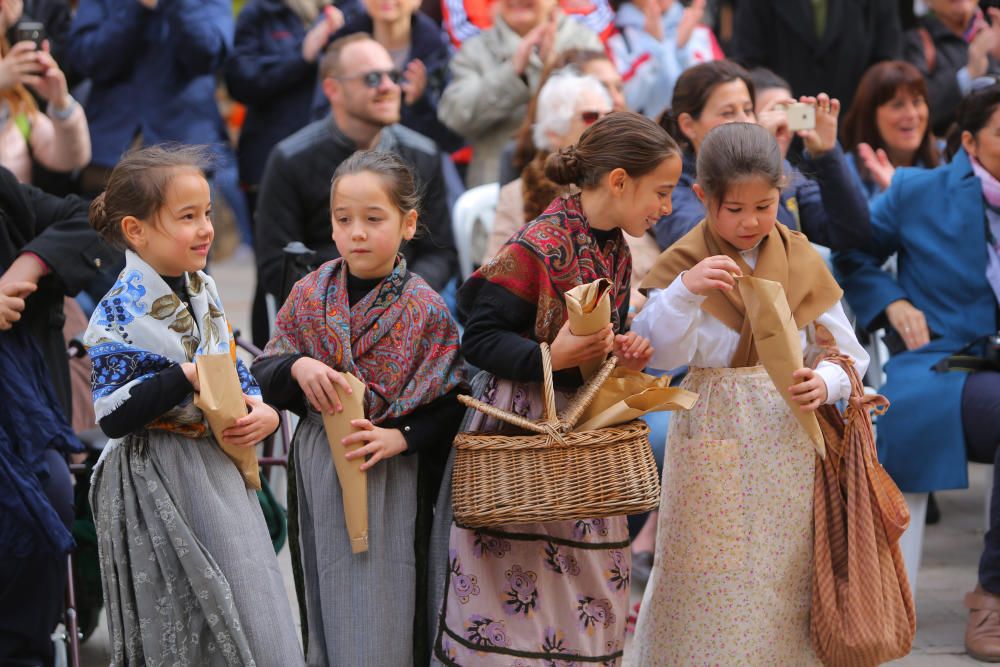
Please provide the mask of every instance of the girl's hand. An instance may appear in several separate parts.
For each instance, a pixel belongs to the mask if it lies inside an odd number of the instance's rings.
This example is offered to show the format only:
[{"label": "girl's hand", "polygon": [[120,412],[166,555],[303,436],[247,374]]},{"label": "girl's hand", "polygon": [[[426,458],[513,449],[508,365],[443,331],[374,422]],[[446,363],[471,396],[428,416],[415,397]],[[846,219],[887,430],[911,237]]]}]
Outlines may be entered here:
[{"label": "girl's hand", "polygon": [[890,304],[886,309],[886,314],[889,321],[903,339],[908,350],[913,350],[930,342],[929,331],[924,314],[907,300],[901,299]]},{"label": "girl's hand", "polygon": [[425,65],[418,59],[414,59],[408,64],[404,73],[404,80],[401,85],[405,104],[412,105],[418,102],[425,92],[427,84],[427,71]]},{"label": "girl's hand", "polygon": [[329,4],[324,10],[322,20],[315,24],[308,32],[304,38],[301,51],[304,60],[308,63],[315,63],[326,46],[330,36],[337,32],[345,23],[344,15],[339,8]]},{"label": "girl's hand", "polygon": [[816,158],[834,149],[837,140],[838,117],[840,109],[840,102],[836,98],[832,99],[825,93],[821,93],[816,97],[801,97],[799,101],[812,105],[816,108],[816,124],[814,130],[803,130],[796,133],[803,139],[805,146],[811,157]]},{"label": "girl's hand", "polygon": [[181,367],[187,380],[192,385],[194,392],[200,392],[200,386],[196,364],[192,362],[183,362]]},{"label": "girl's hand", "polygon": [[347,453],[345,457],[349,460],[367,456],[371,457],[361,465],[362,472],[375,465],[378,461],[390,458],[404,452],[407,448],[407,443],[401,431],[397,429],[386,429],[375,426],[367,419],[359,419],[350,421],[352,427],[363,429],[342,439],[342,445],[349,446],[363,443],[364,446]]},{"label": "girl's hand", "polygon": [[800,409],[804,411],[813,411],[825,403],[828,396],[826,384],[822,377],[810,368],[801,368],[793,373],[793,378],[799,380],[797,384],[792,385],[789,389],[792,395],[793,400],[800,405]]},{"label": "girl's hand", "polygon": [[676,36],[676,43],[678,49],[684,48],[691,36],[694,30],[702,21],[706,7],[706,0],[693,0],[690,6],[686,7],[678,24]]},{"label": "girl's hand", "polygon": [[21,319],[21,314],[24,310],[26,297],[37,289],[37,285],[26,281],[20,281],[3,284],[0,288],[0,330],[8,330],[12,328],[13,324]]},{"label": "girl's hand", "polygon": [[622,335],[616,335],[614,341],[614,353],[619,361],[618,365],[631,370],[640,371],[645,368],[652,356],[653,349],[649,340],[633,332]]},{"label": "girl's hand", "polygon": [[277,429],[279,424],[279,417],[277,412],[270,406],[263,402],[261,398],[244,394],[244,400],[249,410],[249,414],[239,419],[231,426],[223,431],[222,435],[226,444],[243,447],[251,447],[262,441]]},{"label": "girl's hand", "polygon": [[704,258],[691,269],[684,272],[681,278],[684,285],[691,293],[698,295],[706,295],[711,289],[726,290],[732,290],[736,284],[735,278],[742,275],[740,268],[730,257],[723,255]]},{"label": "girl's hand", "polygon": [[886,153],[883,149],[873,150],[869,144],[863,142],[858,144],[857,149],[858,156],[869,172],[872,178],[881,190],[886,190],[891,183],[895,168],[891,163]]},{"label": "girl's hand", "polygon": [[44,50],[35,52],[36,59],[42,70],[36,74],[25,74],[22,78],[23,83],[30,86],[43,98],[52,104],[56,110],[65,110],[70,105],[70,98],[65,75],[48,52],[48,41],[43,44]]},{"label": "girl's hand", "polygon": [[588,361],[603,359],[613,350],[614,344],[613,326],[609,323],[607,328],[587,336],[577,336],[571,333],[567,319],[550,346],[551,360],[553,371],[576,367]]},{"label": "girl's hand", "polygon": [[345,377],[322,362],[308,357],[302,357],[293,364],[291,370],[292,376],[298,383],[310,404],[314,409],[321,413],[325,412],[332,415],[344,409],[335,386],[339,386],[347,394],[354,393]]},{"label": "girl's hand", "polygon": [[15,44],[8,53],[0,62],[0,91],[6,91],[23,82],[26,75],[43,75],[42,65],[38,61],[35,42],[23,41]]}]

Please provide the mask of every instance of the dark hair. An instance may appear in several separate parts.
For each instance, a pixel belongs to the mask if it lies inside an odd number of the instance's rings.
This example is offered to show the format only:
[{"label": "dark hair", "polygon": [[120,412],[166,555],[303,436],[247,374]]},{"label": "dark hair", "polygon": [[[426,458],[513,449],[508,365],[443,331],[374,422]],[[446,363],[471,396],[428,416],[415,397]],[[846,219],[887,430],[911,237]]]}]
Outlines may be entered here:
[{"label": "dark hair", "polygon": [[112,170],[105,190],[91,202],[88,215],[90,224],[107,243],[119,249],[129,248],[120,225],[124,217],[132,216],[141,220],[155,222],[156,214],[165,201],[167,187],[178,170],[192,170],[203,175],[212,163],[210,148],[203,146],[188,146],[173,144],[165,144],[136,149],[126,153]]},{"label": "dark hair", "polygon": [[783,182],[783,160],[780,149],[773,135],[765,128],[754,123],[726,123],[710,130],[701,145],[697,158],[697,181],[709,199],[720,203],[733,183],[752,177],[764,178],[773,187],[781,188]]},{"label": "dark hair", "polygon": [[753,84],[755,91],[759,91],[777,88],[792,91],[791,85],[783,78],[768,68],[762,67],[756,67],[749,70],[748,74]]},{"label": "dark hair", "polygon": [[963,132],[968,131],[974,136],[987,125],[994,112],[1000,107],[1000,81],[981,89],[975,90],[962,100],[956,111],[956,120],[949,131],[947,144],[946,155],[949,160],[956,154],[961,147],[961,137]]},{"label": "dark hair", "polygon": [[355,152],[338,166],[331,181],[330,198],[330,206],[332,211],[334,197],[339,180],[344,176],[368,172],[377,175],[386,186],[386,191],[390,200],[404,215],[410,211],[419,209],[420,195],[410,168],[396,154],[380,151],[368,150]]},{"label": "dark hair", "polygon": [[654,170],[667,158],[680,155],[680,150],[675,141],[653,121],[639,114],[631,112],[614,112],[600,119],[584,131],[578,143],[550,155],[545,163],[545,176],[555,183],[562,185],[574,184],[581,188],[593,187],[599,183],[602,176],[617,168],[623,168],[631,178],[639,178]]},{"label": "dark hair", "polygon": [[686,150],[694,149],[690,141],[681,131],[677,120],[681,114],[687,113],[697,120],[700,116],[708,100],[718,86],[738,80],[743,81],[748,90],[751,102],[755,104],[755,85],[746,69],[737,64],[727,60],[720,60],[700,64],[685,70],[678,79],[675,85],[671,105],[660,117],[660,125]]},{"label": "dark hair", "polygon": [[365,32],[356,32],[337,39],[330,43],[327,47],[320,63],[319,71],[321,80],[327,78],[333,78],[340,74],[340,65],[342,54],[345,48],[351,44],[363,41],[375,41],[371,35]]},{"label": "dark hair", "polygon": [[517,172],[521,172],[537,155],[539,151],[534,142],[533,135],[533,128],[537,114],[537,103],[540,92],[550,77],[555,73],[568,68],[582,75],[582,70],[588,63],[596,61],[611,61],[607,53],[601,50],[582,49],[572,48],[562,52],[543,70],[538,86],[529,101],[524,119],[515,136],[516,140],[515,150],[511,160]]},{"label": "dark hair", "polygon": [[[869,68],[862,77],[858,86],[851,106],[848,110],[841,125],[841,139],[844,150],[857,154],[857,148],[860,143],[866,143],[874,149],[887,148],[878,130],[876,121],[877,109],[891,101],[900,90],[904,90],[929,102],[928,88],[920,71],[910,63],[898,60],[881,62]],[[916,153],[917,159],[927,167],[936,167],[939,162],[938,150],[930,128],[930,115],[928,111],[928,124]],[[867,177],[867,169],[861,160],[856,160],[859,170],[863,177]]]}]

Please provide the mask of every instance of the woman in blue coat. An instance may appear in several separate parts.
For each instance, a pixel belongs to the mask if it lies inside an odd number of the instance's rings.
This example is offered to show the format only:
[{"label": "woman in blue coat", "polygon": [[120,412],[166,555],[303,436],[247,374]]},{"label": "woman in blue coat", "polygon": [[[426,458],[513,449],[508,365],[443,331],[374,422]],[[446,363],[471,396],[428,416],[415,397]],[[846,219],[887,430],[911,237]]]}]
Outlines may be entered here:
[{"label": "woman in blue coat", "polygon": [[[887,191],[872,203],[873,250],[836,253],[833,258],[848,300],[862,325],[871,330],[887,328],[886,342],[893,356],[885,368],[887,380],[881,391],[893,405],[878,424],[880,458],[911,504],[911,524],[901,543],[912,584],[919,566],[919,546],[928,492],[967,487],[967,459],[995,464],[989,526],[979,569],[979,587],[965,598],[971,613],[965,643],[972,656],[1000,660],[1000,517],[1000,461],[996,460],[1000,435],[1000,372],[939,372],[931,368],[974,339],[997,331],[1000,283],[1000,151],[1000,83],[971,93],[959,109],[958,132],[953,138],[954,157],[950,163],[934,169],[898,168]],[[894,277],[880,268],[894,252],[898,258],[898,275]]]}]

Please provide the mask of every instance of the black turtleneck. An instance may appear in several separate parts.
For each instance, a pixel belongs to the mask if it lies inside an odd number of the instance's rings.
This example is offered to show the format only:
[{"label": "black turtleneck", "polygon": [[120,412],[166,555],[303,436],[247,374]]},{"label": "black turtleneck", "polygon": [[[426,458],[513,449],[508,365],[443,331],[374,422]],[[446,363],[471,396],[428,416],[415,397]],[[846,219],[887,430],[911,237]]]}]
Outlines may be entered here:
[{"label": "black turtleneck", "polygon": [[[446,394],[402,417],[385,421],[378,425],[383,428],[395,428],[402,432],[407,443],[407,451],[403,454],[411,454],[450,443],[464,415],[464,408],[456,399],[461,390],[455,389]],[[292,365],[305,354],[284,354],[259,359],[253,364],[252,371],[260,386],[265,401],[279,409],[291,410],[302,417],[306,414],[308,406],[300,387],[291,374]],[[363,299],[380,284],[383,278],[365,279],[356,277],[348,272],[347,283],[348,301],[351,308]]]},{"label": "black turtleneck", "polygon": [[[180,364],[175,363],[131,388],[129,398],[108,415],[99,420],[100,427],[108,437],[119,438],[140,430],[182,402],[194,389],[185,376]],[[190,302],[183,275],[178,277],[160,276],[164,281],[190,309]]]}]

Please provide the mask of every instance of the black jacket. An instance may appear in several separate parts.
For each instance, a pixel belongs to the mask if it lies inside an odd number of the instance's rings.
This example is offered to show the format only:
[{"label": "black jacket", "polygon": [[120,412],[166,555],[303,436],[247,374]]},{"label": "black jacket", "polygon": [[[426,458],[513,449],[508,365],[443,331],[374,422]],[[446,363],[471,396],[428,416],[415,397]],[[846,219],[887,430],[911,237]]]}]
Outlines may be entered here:
[{"label": "black jacket", "polygon": [[[261,183],[256,218],[258,285],[264,292],[283,297],[283,247],[290,242],[299,241],[318,253],[317,264],[340,256],[332,240],[330,205],[330,184],[336,168],[358,148],[340,131],[329,116],[305,127],[278,144],[271,153]],[[395,153],[411,167],[421,195],[417,236],[402,248],[410,270],[424,278],[436,290],[440,290],[456,273],[457,259],[441,166],[442,154],[431,140],[397,124],[383,129],[377,149]]]},{"label": "black jacket", "polygon": [[37,291],[28,297],[22,320],[15,326],[27,326],[43,350],[57,394],[69,414],[71,406],[67,357],[62,331],[65,320],[63,312],[63,298],[77,293],[99,274],[101,269],[112,265],[121,255],[105,244],[88,224],[86,203],[76,197],[58,198],[31,186],[20,184],[9,170],[0,167],[0,273],[6,270],[20,253],[34,252],[50,267],[51,273],[40,280]]},{"label": "black jacket", "polygon": [[[904,37],[903,58],[918,68],[924,76],[928,85],[930,117],[932,131],[939,136],[945,136],[954,118],[956,109],[963,96],[957,78],[958,71],[968,64],[968,43],[941,23],[935,16],[927,15],[919,19],[919,27],[907,32]],[[988,73],[994,75],[1000,74],[997,60],[989,56]]]},{"label": "black jacket", "polygon": [[306,63],[301,54],[306,29],[297,15],[282,0],[251,0],[240,13],[236,24],[233,51],[225,66],[225,81],[232,97],[246,106],[247,112],[241,132],[237,151],[241,181],[252,186],[259,184],[270,151],[280,141],[309,123],[312,97],[317,75],[317,63]]},{"label": "black jacket", "polygon": [[898,58],[901,52],[901,32],[898,14],[898,3],[894,0],[829,0],[825,36],[817,39],[810,0],[741,0],[737,5],[732,46],[733,57],[746,65],[767,67],[786,79],[792,87],[795,95],[813,95],[824,91],[841,100],[844,109],[849,107],[859,80],[868,67],[880,61]]}]

